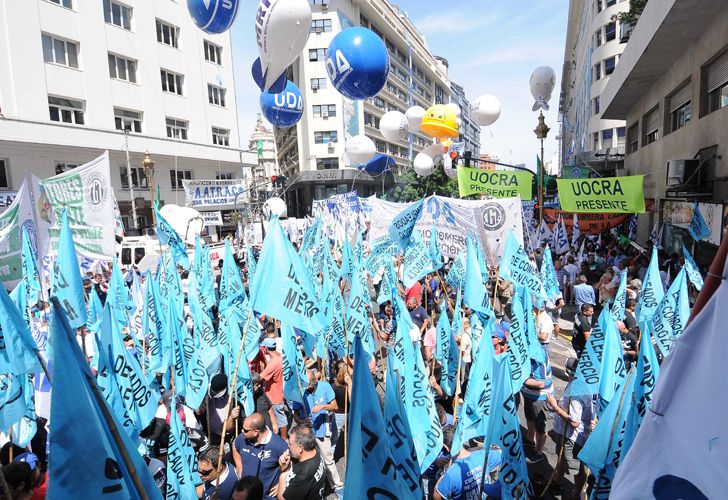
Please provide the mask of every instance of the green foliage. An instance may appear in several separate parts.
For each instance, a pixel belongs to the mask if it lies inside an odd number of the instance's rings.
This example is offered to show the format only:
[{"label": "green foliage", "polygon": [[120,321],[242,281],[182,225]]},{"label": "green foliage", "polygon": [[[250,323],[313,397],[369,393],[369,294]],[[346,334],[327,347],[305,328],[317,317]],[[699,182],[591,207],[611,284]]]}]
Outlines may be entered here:
[{"label": "green foliage", "polygon": [[417,200],[433,194],[455,198],[459,198],[458,183],[456,178],[449,178],[444,172],[443,167],[438,167],[433,173],[425,177],[418,176],[410,166],[397,179],[397,185],[384,197],[389,201],[404,202],[408,202]]},{"label": "green foliage", "polygon": [[649,0],[630,0],[630,7],[628,11],[620,13],[614,16],[612,16],[612,20],[616,20],[622,22],[624,22],[632,26],[636,25],[648,1]]}]

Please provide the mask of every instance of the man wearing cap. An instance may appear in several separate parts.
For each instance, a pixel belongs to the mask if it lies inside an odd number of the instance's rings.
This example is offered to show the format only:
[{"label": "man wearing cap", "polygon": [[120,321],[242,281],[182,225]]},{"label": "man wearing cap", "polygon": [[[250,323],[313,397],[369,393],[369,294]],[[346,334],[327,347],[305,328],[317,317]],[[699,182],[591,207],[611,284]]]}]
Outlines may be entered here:
[{"label": "man wearing cap", "polygon": [[242,432],[235,440],[232,452],[237,474],[241,477],[251,475],[258,477],[263,483],[264,499],[271,500],[276,498],[280,472],[279,465],[279,459],[288,449],[286,442],[280,437],[267,428],[264,417],[259,413],[253,413],[244,420]]},{"label": "man wearing cap", "polygon": [[508,337],[510,330],[510,321],[502,320],[495,329],[493,334],[492,339],[494,350],[496,355],[507,351],[507,343]]},{"label": "man wearing cap", "polygon": [[278,352],[276,339],[268,337],[264,339],[260,346],[264,354],[267,358],[266,366],[260,374],[261,378],[265,381],[265,391],[272,405],[275,413],[280,436],[285,440],[288,435],[288,420],[285,410],[283,382],[282,361],[282,354]]}]

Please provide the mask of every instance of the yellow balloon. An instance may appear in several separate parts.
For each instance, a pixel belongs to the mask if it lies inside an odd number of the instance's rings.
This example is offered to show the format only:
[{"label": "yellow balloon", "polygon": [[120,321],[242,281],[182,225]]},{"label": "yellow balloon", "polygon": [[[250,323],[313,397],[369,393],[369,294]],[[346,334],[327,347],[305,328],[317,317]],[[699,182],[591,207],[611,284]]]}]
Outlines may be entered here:
[{"label": "yellow balloon", "polygon": [[436,104],[429,108],[426,112],[420,126],[421,130],[432,137],[440,139],[451,138],[457,138],[459,135],[457,123],[457,116],[454,110],[449,106],[441,104]]}]

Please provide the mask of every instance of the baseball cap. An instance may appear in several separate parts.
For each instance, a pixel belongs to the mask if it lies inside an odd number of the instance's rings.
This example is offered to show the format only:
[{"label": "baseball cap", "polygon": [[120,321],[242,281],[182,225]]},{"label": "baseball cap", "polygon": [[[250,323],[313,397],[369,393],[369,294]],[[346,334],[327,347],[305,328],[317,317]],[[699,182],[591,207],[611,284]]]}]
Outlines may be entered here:
[{"label": "baseball cap", "polygon": [[260,344],[261,347],[264,347],[270,350],[275,350],[277,347],[277,343],[275,338],[265,338]]},{"label": "baseball cap", "polygon": [[219,398],[224,396],[227,391],[228,381],[227,377],[224,373],[219,373],[212,377],[210,384],[209,391],[209,395],[213,398]]},{"label": "baseball cap", "polygon": [[18,455],[14,461],[27,463],[31,468],[31,470],[35,469],[39,461],[38,457],[34,453],[30,452],[27,452],[20,455]]},{"label": "baseball cap", "polygon": [[496,328],[493,334],[493,337],[497,337],[500,338],[504,340],[506,339],[506,333],[510,331],[510,323],[506,321],[501,321],[497,327]]}]

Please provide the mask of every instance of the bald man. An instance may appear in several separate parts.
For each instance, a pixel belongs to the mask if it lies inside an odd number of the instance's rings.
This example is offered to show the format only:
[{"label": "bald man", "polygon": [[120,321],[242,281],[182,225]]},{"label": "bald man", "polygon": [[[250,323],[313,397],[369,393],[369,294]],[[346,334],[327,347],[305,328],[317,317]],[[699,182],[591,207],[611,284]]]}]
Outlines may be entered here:
[{"label": "bald man", "polygon": [[236,470],[239,477],[248,476],[256,476],[262,481],[265,494],[263,498],[269,500],[277,498],[278,483],[280,472],[279,459],[288,449],[287,443],[279,436],[266,427],[264,416],[259,413],[254,413],[244,419],[242,432],[235,440],[232,452]]}]

